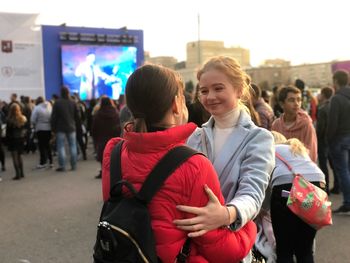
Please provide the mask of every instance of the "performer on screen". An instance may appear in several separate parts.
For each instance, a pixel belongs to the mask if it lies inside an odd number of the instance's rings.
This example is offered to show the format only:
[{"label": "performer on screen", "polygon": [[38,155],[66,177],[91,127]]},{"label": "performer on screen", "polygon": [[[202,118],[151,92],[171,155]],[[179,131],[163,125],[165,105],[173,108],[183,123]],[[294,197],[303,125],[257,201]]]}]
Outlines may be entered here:
[{"label": "performer on screen", "polygon": [[75,71],[75,75],[80,78],[80,84],[79,95],[82,100],[90,100],[96,98],[100,96],[98,89],[98,84],[100,79],[105,80],[110,78],[110,76],[101,70],[99,66],[95,64],[96,59],[96,55],[91,52],[87,54],[85,61],[81,62],[77,67]]}]

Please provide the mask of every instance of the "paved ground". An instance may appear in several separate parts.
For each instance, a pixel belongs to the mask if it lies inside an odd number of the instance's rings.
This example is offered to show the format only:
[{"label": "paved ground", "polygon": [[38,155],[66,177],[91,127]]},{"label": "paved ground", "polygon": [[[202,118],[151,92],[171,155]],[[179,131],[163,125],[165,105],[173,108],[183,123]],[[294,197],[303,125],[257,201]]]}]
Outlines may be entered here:
[{"label": "paved ground", "polygon": [[[101,198],[101,181],[93,178],[97,173],[99,166],[90,152],[87,161],[79,161],[77,172],[58,173],[53,170],[32,170],[37,162],[37,155],[25,155],[25,172],[26,176],[25,180],[16,181],[10,180],[14,175],[10,156],[7,154],[7,172],[1,173],[3,180],[0,184],[0,263],[81,263],[92,262],[91,257],[96,231],[97,222],[102,203]],[[316,263],[350,263],[350,216],[334,216],[334,226],[321,229],[317,235]],[[340,196],[330,196],[336,208],[340,203]]]}]

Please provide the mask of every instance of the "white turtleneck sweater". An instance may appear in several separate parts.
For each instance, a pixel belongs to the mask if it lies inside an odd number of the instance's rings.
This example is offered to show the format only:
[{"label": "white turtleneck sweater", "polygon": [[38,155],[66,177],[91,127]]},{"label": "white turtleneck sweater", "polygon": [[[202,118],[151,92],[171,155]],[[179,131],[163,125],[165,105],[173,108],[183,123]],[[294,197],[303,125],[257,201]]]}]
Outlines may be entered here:
[{"label": "white turtleneck sweater", "polygon": [[222,115],[213,115],[213,117],[215,121],[213,132],[214,140],[214,160],[218,154],[221,150],[230,134],[233,132],[238,121],[240,113],[240,109],[238,106],[231,111],[230,111]]}]

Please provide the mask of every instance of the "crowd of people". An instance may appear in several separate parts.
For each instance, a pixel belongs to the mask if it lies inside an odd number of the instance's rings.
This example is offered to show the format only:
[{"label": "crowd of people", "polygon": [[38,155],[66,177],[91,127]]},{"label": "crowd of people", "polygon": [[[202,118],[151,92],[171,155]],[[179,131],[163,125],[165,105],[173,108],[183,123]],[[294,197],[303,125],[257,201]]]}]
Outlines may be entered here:
[{"label": "crowd of people", "polygon": [[[1,168],[5,172],[4,142],[11,153],[16,173],[14,181],[24,177],[22,153],[34,150],[33,138],[37,138],[40,157],[37,169],[53,167],[53,153],[58,155],[57,172],[66,172],[65,142],[69,145],[71,170],[77,170],[77,150],[86,159],[86,145],[90,134],[92,136],[96,160],[101,163],[101,171],[95,178],[102,178],[103,200],[109,199],[111,151],[119,141],[124,140],[121,153],[122,177],[139,189],[154,165],[170,150],[179,145],[185,144],[203,153],[192,157],[173,173],[149,205],[156,242],[157,255],[164,262],[173,262],[187,238],[192,238],[189,262],[252,262],[258,253],[268,262],[293,262],[294,257],[300,262],[313,262],[313,246],[316,230],[292,213],[286,206],[287,199],[282,192],[291,190],[293,175],[275,155],[276,152],[283,157],[311,182],[331,194],[343,193],[343,204],[332,212],[337,213],[350,213],[350,172],[349,165],[350,135],[350,119],[346,117],[350,109],[349,73],[340,69],[333,74],[333,86],[323,88],[315,98],[301,79],[273,88],[272,96],[252,82],[236,60],[221,55],[210,59],[199,70],[197,75],[198,83],[191,94],[187,92],[179,75],[171,69],[151,64],[140,67],[129,77],[126,88],[126,105],[117,103],[106,97],[90,101],[88,106],[76,96],[70,96],[68,87],[62,87],[60,97],[47,102],[41,97],[37,98],[34,106],[28,98],[18,101],[14,93],[11,98],[11,102],[1,107],[2,123],[6,123],[6,135],[1,136],[0,151]],[[265,240],[259,236],[267,233],[258,218],[270,218],[271,232]],[[328,163],[333,170],[334,180],[329,179]],[[260,244],[263,239],[269,244]]]},{"label": "crowd of people", "polygon": [[[23,154],[39,152],[39,160],[34,169],[50,169],[56,167],[56,172],[65,172],[67,169],[66,158],[66,145],[68,145],[70,161],[70,170],[77,170],[77,159],[87,160],[87,147],[90,135],[93,140],[95,159],[102,163],[102,155],[104,146],[110,138],[120,136],[119,108],[117,103],[107,97],[103,96],[97,101],[91,101],[88,105],[84,102],[80,100],[76,94],[71,95],[67,87],[62,87],[60,96],[54,95],[51,100],[46,100],[41,96],[33,100],[26,96],[21,96],[19,101],[16,93],[12,94],[10,98],[10,102],[1,101],[0,119],[1,123],[0,150],[1,171],[6,172],[6,148],[11,155],[15,172],[15,176],[11,179],[18,180],[25,177],[25,173],[23,170]],[[58,162],[54,165],[53,156],[57,156]],[[100,178],[100,171],[95,178]]]}]

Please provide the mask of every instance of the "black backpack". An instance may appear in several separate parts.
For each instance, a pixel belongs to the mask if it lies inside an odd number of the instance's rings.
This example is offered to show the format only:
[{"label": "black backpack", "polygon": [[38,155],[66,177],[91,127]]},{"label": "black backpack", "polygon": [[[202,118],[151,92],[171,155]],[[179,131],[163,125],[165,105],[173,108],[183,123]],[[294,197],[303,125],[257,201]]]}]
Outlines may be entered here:
[{"label": "black backpack", "polygon": [[[186,146],[182,146],[176,147],[169,151],[157,164],[148,176],[139,192],[138,193],[130,182],[121,179],[121,160],[120,162],[121,151],[123,140],[114,147],[111,155],[110,170],[110,198],[104,204],[101,213],[97,231],[97,236],[93,255],[94,263],[146,263],[144,262],[154,263],[161,262],[157,257],[153,232],[151,225],[151,220],[147,205],[166,179],[186,160],[198,152]],[[187,239],[177,258],[177,262],[185,262],[189,252],[189,239]],[[122,191],[122,186],[126,186],[133,195],[129,197],[123,196]]]}]

